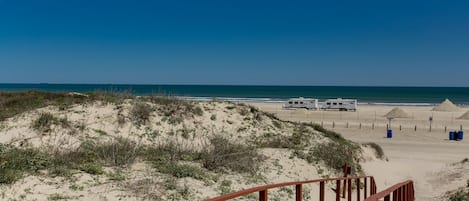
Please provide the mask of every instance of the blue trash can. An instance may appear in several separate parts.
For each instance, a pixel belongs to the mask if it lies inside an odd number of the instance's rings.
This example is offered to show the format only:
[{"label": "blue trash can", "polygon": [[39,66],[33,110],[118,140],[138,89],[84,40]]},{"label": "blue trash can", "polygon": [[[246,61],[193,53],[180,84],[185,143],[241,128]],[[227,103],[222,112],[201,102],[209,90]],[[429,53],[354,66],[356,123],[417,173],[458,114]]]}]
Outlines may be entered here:
[{"label": "blue trash can", "polygon": [[389,129],[387,131],[387,138],[392,138],[392,131],[393,130]]},{"label": "blue trash can", "polygon": [[457,140],[463,140],[463,131],[459,131],[457,134]]},{"label": "blue trash can", "polygon": [[455,132],[451,131],[449,133],[449,138],[450,142],[451,140],[455,140]]}]

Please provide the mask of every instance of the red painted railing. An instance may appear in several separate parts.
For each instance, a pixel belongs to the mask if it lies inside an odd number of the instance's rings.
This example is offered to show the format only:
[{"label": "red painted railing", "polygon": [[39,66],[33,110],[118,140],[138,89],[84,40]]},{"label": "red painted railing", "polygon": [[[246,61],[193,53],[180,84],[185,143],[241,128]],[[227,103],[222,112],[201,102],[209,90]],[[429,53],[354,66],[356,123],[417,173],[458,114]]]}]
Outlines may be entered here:
[{"label": "red painted railing", "polygon": [[414,201],[415,199],[413,183],[411,180],[410,180],[400,183],[399,183],[385,190],[371,196],[364,200],[367,201],[376,201],[380,200],[384,197],[384,201],[391,201],[391,197],[393,201]]},{"label": "red painted railing", "polygon": [[[325,187],[327,182],[335,182],[336,184],[335,193],[336,201],[340,201],[343,198],[347,198],[347,201],[352,201],[352,183],[355,183],[355,196],[357,201],[379,201],[384,199],[384,201],[395,201],[415,201],[413,182],[409,180],[395,185],[385,190],[378,193],[376,191],[376,185],[373,177],[369,176],[364,177],[357,177],[335,178],[311,180],[307,181],[290,182],[261,186],[248,189],[237,192],[231,193],[207,200],[205,201],[224,201],[248,195],[254,193],[258,193],[259,201],[268,201],[268,190],[278,188],[290,186],[295,186],[296,192],[296,196],[295,194],[296,201],[302,201],[303,197],[303,185],[317,183],[319,183],[319,195],[317,195],[320,201],[325,201]],[[363,180],[363,188],[361,188],[362,182]]]},{"label": "red painted railing", "polygon": [[[340,201],[342,197],[343,198],[347,198],[348,201],[352,201],[352,184],[354,182],[356,191],[355,192],[356,200],[360,201],[362,197],[364,199],[376,194],[376,186],[374,178],[370,176],[366,176],[362,177],[357,177],[335,178],[321,179],[305,181],[291,182],[261,186],[248,189],[237,192],[231,193],[214,198],[206,200],[207,201],[224,201],[248,195],[254,193],[258,193],[259,197],[259,201],[268,201],[268,191],[272,189],[291,186],[295,186],[296,192],[296,201],[302,201],[303,195],[303,185],[317,183],[319,183],[319,195],[317,195],[320,201],[325,201],[325,187],[327,182],[335,182],[336,185],[335,192],[336,201]],[[363,189],[361,187],[363,181]]]}]

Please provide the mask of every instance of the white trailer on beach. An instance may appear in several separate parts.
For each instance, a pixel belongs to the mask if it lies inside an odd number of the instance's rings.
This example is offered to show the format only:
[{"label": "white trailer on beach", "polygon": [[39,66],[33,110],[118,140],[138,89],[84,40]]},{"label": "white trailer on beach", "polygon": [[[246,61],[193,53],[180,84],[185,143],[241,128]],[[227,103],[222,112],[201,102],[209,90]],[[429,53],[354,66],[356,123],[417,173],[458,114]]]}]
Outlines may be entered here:
[{"label": "white trailer on beach", "polygon": [[326,110],[330,109],[334,109],[342,111],[347,111],[351,110],[352,111],[356,111],[357,109],[357,100],[355,99],[346,99],[338,98],[336,99],[329,99],[325,101],[322,105],[321,109]]},{"label": "white trailer on beach", "polygon": [[286,108],[305,108],[309,110],[314,110],[319,109],[318,100],[319,99],[306,98],[300,97],[298,98],[294,98],[290,99],[285,103],[283,107]]}]

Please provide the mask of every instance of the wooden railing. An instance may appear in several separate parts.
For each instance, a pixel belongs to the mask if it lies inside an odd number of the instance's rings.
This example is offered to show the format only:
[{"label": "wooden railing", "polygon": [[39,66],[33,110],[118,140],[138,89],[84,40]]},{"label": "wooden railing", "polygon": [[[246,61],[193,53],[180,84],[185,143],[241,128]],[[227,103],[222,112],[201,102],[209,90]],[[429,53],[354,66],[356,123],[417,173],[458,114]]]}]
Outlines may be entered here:
[{"label": "wooden railing", "polygon": [[410,180],[400,183],[399,183],[385,190],[371,196],[364,200],[367,201],[376,201],[380,200],[384,197],[384,201],[391,201],[391,197],[393,201],[414,201],[415,199],[413,183],[411,180]]},{"label": "wooden railing", "polygon": [[[354,182],[355,186],[355,191],[356,200],[359,201],[367,198],[375,194],[376,194],[376,186],[374,178],[370,176],[366,176],[362,177],[356,177],[334,178],[311,180],[306,181],[290,182],[261,186],[243,190],[238,192],[231,193],[214,198],[206,200],[207,201],[224,201],[249,195],[254,193],[258,193],[259,201],[268,201],[268,193],[270,189],[280,188],[282,187],[295,186],[295,195],[296,201],[302,201],[303,197],[303,186],[309,184],[319,183],[319,195],[317,195],[320,201],[325,201],[325,187],[328,182],[335,182],[335,193],[336,201],[340,201],[342,197],[343,198],[347,198],[348,201],[351,201],[353,196],[352,185]],[[363,183],[363,189],[362,186],[362,181]]]}]

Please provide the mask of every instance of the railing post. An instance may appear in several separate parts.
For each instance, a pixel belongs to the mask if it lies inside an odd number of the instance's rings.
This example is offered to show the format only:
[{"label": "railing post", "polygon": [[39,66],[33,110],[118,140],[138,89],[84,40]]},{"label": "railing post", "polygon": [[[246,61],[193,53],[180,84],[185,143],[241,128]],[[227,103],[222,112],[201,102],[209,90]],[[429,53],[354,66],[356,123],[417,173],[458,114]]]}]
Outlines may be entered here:
[{"label": "railing post", "polygon": [[342,192],[343,190],[342,194],[342,198],[346,198],[346,193],[347,185],[347,181],[348,180],[344,179],[343,185],[344,189],[343,187]]},{"label": "railing post", "polygon": [[360,201],[360,179],[358,178],[356,179],[357,193],[357,201]]},{"label": "railing post", "polygon": [[325,183],[326,182],[322,181],[320,183],[320,193],[319,197],[320,201],[324,201],[325,199]]},{"label": "railing post", "polygon": [[268,195],[267,190],[262,190],[264,191],[259,191],[259,201],[267,201],[268,199]]},{"label": "railing post", "polygon": [[364,179],[364,199],[368,198],[367,197],[367,189],[368,187],[367,182],[368,178],[366,176]]},{"label": "railing post", "polygon": [[404,201],[410,201],[408,200],[407,199],[407,185],[405,185],[401,188],[404,188]]},{"label": "railing post", "polygon": [[352,201],[352,179],[347,179],[348,183],[347,181],[348,185],[348,190],[347,188],[348,193],[347,198],[348,196],[348,201]]},{"label": "railing post", "polygon": [[412,189],[412,201],[416,200],[415,199],[415,194],[414,187],[414,183],[413,182],[411,183]]},{"label": "railing post", "polygon": [[341,189],[341,180],[337,180],[336,183],[336,201],[340,201]]},{"label": "railing post", "polygon": [[384,198],[384,201],[390,201],[390,195],[386,195]]},{"label": "railing post", "polygon": [[397,201],[397,194],[398,194],[396,190],[394,192],[393,190],[393,195],[392,198],[393,196],[393,201]]},{"label": "railing post", "polygon": [[[344,199],[346,197],[347,181],[348,180],[344,180],[343,196]],[[347,172],[348,168],[347,164],[344,164],[343,169],[345,179],[348,175]]]},{"label": "railing post", "polygon": [[397,195],[398,193],[397,197],[397,201],[402,201],[402,189],[400,188],[397,189]]},{"label": "railing post", "polygon": [[297,184],[295,188],[296,188],[296,201],[302,201],[302,184]]}]

